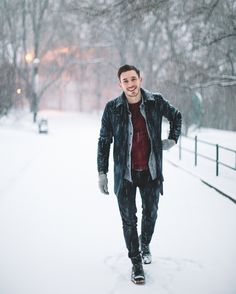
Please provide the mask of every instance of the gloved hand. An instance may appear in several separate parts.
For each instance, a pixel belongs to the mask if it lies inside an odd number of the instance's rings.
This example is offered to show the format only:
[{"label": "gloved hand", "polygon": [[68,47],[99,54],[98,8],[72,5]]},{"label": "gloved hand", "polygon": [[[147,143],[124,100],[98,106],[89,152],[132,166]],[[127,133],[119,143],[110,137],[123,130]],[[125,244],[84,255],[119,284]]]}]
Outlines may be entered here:
[{"label": "gloved hand", "polygon": [[104,194],[109,194],[108,189],[108,179],[106,174],[102,173],[100,173],[99,176],[99,180],[98,182],[100,191]]},{"label": "gloved hand", "polygon": [[162,149],[164,150],[168,150],[173,147],[176,143],[175,140],[169,139],[165,139],[163,140],[162,141]]}]

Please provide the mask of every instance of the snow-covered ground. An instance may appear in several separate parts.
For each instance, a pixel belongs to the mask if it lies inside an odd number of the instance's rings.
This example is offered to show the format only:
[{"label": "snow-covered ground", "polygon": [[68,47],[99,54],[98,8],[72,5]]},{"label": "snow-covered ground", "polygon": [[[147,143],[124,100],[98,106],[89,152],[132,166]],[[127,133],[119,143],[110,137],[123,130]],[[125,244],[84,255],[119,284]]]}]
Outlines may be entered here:
[{"label": "snow-covered ground", "polygon": [[[160,198],[159,216],[151,247],[153,255],[153,264],[145,266],[147,281],[146,286],[137,286],[130,282],[131,265],[127,255],[122,232],[122,227],[115,196],[113,192],[113,177],[111,165],[109,176],[109,196],[100,195],[97,185],[96,156],[97,141],[100,121],[97,115],[62,114],[54,112],[41,114],[49,118],[49,135],[39,135],[35,126],[31,124],[28,116],[14,122],[0,121],[0,236],[0,294],[72,294],[76,293],[123,294],[143,293],[176,294],[236,294],[236,273],[236,205],[189,174],[165,161],[164,166],[165,183],[164,188],[165,195]],[[165,154],[165,159],[173,159],[175,150]],[[138,212],[140,220],[140,198],[137,196]]]}]

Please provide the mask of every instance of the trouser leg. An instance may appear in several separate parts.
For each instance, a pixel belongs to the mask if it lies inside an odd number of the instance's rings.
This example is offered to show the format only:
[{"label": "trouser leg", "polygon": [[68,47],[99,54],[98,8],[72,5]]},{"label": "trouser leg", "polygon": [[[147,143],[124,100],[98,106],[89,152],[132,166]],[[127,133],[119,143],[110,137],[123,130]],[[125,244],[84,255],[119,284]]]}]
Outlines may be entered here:
[{"label": "trouser leg", "polygon": [[123,231],[127,249],[128,249],[128,255],[131,259],[134,264],[140,262],[141,260],[139,248],[139,245],[137,229],[137,219],[136,212],[137,214],[136,201],[136,186],[128,181],[124,180],[123,184],[117,195],[118,203],[123,226]]},{"label": "trouser leg", "polygon": [[142,211],[141,232],[141,244],[145,245],[149,245],[151,241],[155,226],[156,223],[158,207],[160,191],[160,187],[157,180],[152,180],[150,175],[148,172],[146,180],[144,185],[140,185],[140,193],[142,201]]}]

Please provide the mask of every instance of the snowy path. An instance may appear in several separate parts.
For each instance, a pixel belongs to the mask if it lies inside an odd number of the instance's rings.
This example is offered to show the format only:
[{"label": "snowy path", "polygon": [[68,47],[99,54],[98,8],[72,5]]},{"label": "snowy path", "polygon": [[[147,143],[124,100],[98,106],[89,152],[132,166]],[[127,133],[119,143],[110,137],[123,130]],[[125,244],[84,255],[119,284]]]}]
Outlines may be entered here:
[{"label": "snowy path", "polygon": [[231,202],[189,175],[165,162],[165,196],[161,197],[158,222],[152,244],[153,263],[145,268],[148,283],[142,287],[133,285],[130,281],[130,272],[131,266],[126,254],[116,199],[113,193],[112,166],[109,176],[110,196],[103,196],[97,191],[96,148],[99,125],[97,117],[85,116],[80,118],[76,115],[58,116],[52,115],[49,122],[50,132],[48,136],[40,136],[29,129],[17,130],[0,127],[1,144],[0,149],[1,180],[0,187],[0,294],[72,294],[76,293],[127,294],[139,293],[180,294],[232,294],[236,293],[236,281],[235,277],[236,267],[236,206]]}]

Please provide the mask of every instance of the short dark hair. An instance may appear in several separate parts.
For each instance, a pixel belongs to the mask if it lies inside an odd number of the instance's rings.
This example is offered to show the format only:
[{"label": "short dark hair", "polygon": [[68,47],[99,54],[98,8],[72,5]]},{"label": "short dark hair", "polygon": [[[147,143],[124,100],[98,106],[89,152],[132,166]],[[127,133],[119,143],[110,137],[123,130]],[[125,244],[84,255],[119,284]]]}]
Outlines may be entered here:
[{"label": "short dark hair", "polygon": [[134,70],[137,74],[139,78],[140,76],[140,70],[135,67],[136,66],[126,64],[122,66],[121,66],[118,71],[117,75],[120,81],[120,77],[123,72],[128,72],[126,71]]}]

